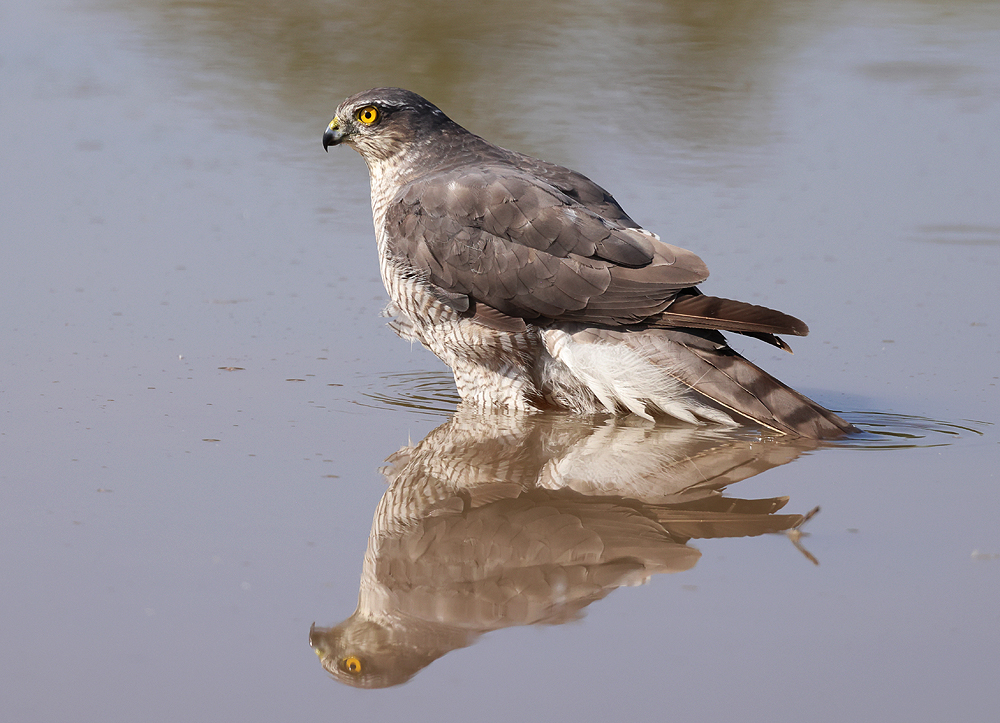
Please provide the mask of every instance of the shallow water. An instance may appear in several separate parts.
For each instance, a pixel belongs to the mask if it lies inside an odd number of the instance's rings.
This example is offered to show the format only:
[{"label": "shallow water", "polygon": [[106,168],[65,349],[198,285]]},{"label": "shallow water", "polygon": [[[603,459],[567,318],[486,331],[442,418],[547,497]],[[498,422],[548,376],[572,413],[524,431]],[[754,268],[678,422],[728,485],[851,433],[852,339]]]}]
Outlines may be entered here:
[{"label": "shallow water", "polygon": [[[0,306],[0,613],[0,708],[6,721],[329,718],[534,719],[955,720],[992,721],[1000,707],[1000,480],[997,475],[1000,290],[1000,7],[991,2],[657,2],[513,4],[509,10],[444,2],[413,4],[16,0],[0,7]],[[411,87],[492,141],[577,168],[611,190],[636,221],[702,256],[713,272],[705,291],[783,309],[811,325],[792,357],[749,340],[739,346],[750,358],[864,429],[857,439],[819,446],[781,445],[747,429],[718,439],[678,427],[548,417],[498,429],[460,417],[447,369],[385,328],[363,163],[347,149],[321,153],[321,134],[342,97],[380,83]],[[399,687],[368,692],[334,682],[310,650],[310,633],[333,627],[354,612],[375,512],[409,484],[476,487],[492,492],[474,513],[518,530],[526,513],[592,504],[596,485],[604,511],[658,520],[650,568],[630,567],[578,599],[527,597],[491,623],[465,613],[463,638],[430,635],[446,651]],[[712,509],[668,508],[659,495],[711,488]],[[439,625],[456,590],[428,555]],[[751,501],[787,499],[784,506],[717,527]],[[412,524],[465,524],[455,508]],[[550,574],[570,580],[564,559]],[[440,462],[433,475],[412,461]]]}]

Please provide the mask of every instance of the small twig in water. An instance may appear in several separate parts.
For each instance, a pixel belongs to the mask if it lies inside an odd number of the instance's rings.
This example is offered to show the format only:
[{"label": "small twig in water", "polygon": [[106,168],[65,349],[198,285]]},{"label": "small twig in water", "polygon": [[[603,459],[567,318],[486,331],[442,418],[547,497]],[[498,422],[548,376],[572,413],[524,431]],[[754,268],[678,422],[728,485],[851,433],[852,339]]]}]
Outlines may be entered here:
[{"label": "small twig in water", "polygon": [[818,567],[819,561],[801,544],[801,539],[808,536],[808,533],[801,531],[802,526],[814,517],[819,511],[821,507],[817,506],[804,515],[802,520],[791,529],[785,531],[786,536],[790,539],[792,543],[809,561]]}]

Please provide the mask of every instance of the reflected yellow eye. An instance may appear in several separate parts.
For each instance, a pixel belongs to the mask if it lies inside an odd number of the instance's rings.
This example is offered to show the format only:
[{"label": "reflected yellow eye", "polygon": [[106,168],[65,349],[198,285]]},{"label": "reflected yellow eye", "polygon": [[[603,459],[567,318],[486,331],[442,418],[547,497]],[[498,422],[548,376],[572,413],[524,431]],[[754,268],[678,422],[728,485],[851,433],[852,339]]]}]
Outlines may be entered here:
[{"label": "reflected yellow eye", "polygon": [[361,662],[357,657],[352,656],[342,659],[342,666],[345,671],[354,674],[360,674],[362,667]]},{"label": "reflected yellow eye", "polygon": [[358,111],[356,114],[357,119],[365,125],[373,125],[379,118],[379,112],[377,108],[373,106],[366,106]]}]

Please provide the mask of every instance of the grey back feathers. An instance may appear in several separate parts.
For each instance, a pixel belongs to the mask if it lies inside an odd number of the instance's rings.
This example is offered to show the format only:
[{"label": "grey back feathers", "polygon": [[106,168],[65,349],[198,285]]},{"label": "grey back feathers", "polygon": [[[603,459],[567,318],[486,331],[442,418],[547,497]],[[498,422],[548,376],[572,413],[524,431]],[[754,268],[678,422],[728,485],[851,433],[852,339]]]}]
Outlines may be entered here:
[{"label": "grey back feathers", "polygon": [[382,275],[401,329],[427,346],[453,368],[462,398],[481,405],[526,409],[561,407],[584,413],[631,411],[645,417],[663,413],[691,422],[736,423],[750,419],[780,434],[832,438],[853,430],[853,426],[770,377],[728,347],[719,331],[740,332],[788,350],[778,334],[805,335],[809,329],[798,319],[764,307],[703,295],[694,287],[708,277],[707,265],[694,253],[669,244],[636,224],[606,190],[574,171],[495,146],[453,122],[433,104],[408,90],[380,87],[351,97],[341,104],[324,137],[324,146],[348,143],[365,158],[371,175],[373,209]]}]

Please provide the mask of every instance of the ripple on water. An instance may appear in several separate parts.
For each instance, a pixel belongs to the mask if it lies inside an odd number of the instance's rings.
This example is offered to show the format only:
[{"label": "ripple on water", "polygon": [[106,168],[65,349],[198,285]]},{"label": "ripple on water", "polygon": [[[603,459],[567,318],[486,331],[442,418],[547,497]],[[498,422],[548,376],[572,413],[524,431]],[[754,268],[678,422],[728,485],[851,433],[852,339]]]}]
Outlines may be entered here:
[{"label": "ripple on water", "polygon": [[[897,449],[941,447],[984,436],[991,423],[971,420],[952,422],[916,416],[868,411],[840,413],[862,431],[846,439],[825,442],[823,445],[856,449]],[[362,399],[353,402],[364,407],[383,409],[403,408],[440,418],[450,418],[460,402],[453,377],[449,372],[421,371],[415,372],[374,374],[369,376]],[[748,427],[733,433],[760,433]]]},{"label": "ripple on water", "polygon": [[841,414],[861,430],[862,434],[831,442],[832,446],[860,449],[899,449],[949,446],[970,438],[982,437],[991,423],[971,420],[961,420],[957,422],[949,422],[922,417],[869,411],[865,412],[850,412]]},{"label": "ripple on water", "polygon": [[354,402],[361,406],[382,409],[404,408],[437,417],[448,417],[453,414],[460,400],[452,374],[448,372],[423,372],[385,373],[370,376],[362,394],[364,399]]}]

